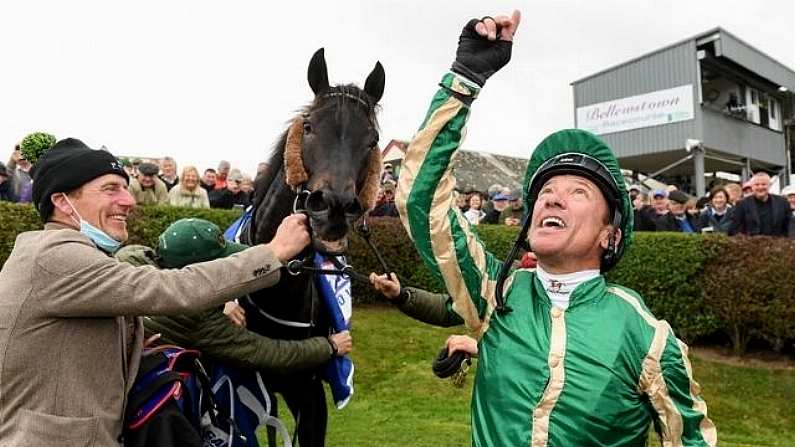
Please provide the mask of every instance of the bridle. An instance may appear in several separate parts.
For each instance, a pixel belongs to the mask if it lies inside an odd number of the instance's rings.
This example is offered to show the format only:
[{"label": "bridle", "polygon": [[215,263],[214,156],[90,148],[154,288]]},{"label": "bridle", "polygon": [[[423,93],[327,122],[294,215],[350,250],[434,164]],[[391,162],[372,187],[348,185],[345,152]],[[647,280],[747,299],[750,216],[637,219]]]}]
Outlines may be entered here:
[{"label": "bridle", "polygon": [[[296,195],[293,205],[293,213],[307,209],[307,201],[314,191],[308,187],[309,177],[303,158],[303,143],[304,125],[310,115],[310,111],[305,111],[294,118],[287,132],[284,151],[284,176],[285,182],[293,191]],[[381,155],[377,141],[369,148],[367,172],[367,176],[361,189],[358,193],[359,202],[364,209],[368,210],[374,207],[379,184],[381,165]],[[362,97],[336,88],[331,88],[329,91],[318,96],[319,99],[338,97],[351,99],[366,109],[368,114],[371,114],[375,106]],[[371,125],[375,124],[371,121]]]},{"label": "bridle", "polygon": [[[335,269],[322,269],[314,266],[312,254],[311,253],[302,258],[297,258],[288,262],[285,268],[288,273],[293,276],[297,276],[305,272],[322,275],[332,275],[347,276],[352,279],[366,284],[370,283],[369,276],[365,274],[355,271],[351,265],[342,263],[337,256],[328,256]],[[389,274],[390,270],[385,261],[382,255],[370,238],[371,233],[365,217],[360,225],[356,227],[356,232],[366,243],[372,252],[376,257],[380,266],[385,274]]]},{"label": "bridle", "polygon": [[312,192],[303,184],[300,188],[296,193],[296,196],[293,202],[292,210],[292,214],[307,214],[308,212],[307,207],[306,209],[308,199]]},{"label": "bridle", "polygon": [[[304,122],[309,116],[309,112],[304,112],[294,119],[288,131],[285,146],[285,181],[296,195],[292,207],[292,214],[306,214],[310,222],[310,235],[314,241],[315,237],[311,222],[316,212],[309,207],[308,203],[314,192],[308,187],[309,175],[303,162],[303,143]],[[296,276],[304,272],[319,274],[345,275],[358,281],[369,283],[369,277],[353,270],[352,266],[342,263],[337,257],[346,253],[335,253],[324,252],[334,265],[334,269],[315,268],[311,252],[304,257],[289,261],[285,269],[291,275]],[[362,207],[369,211],[374,206],[381,168],[381,154],[377,143],[369,149],[367,175],[363,187],[357,196]],[[370,239],[370,230],[366,220],[367,211],[365,212],[362,223],[356,227],[356,233],[363,238],[378,260],[385,273],[389,273],[389,269],[380,253]],[[343,91],[332,89],[318,97],[322,98],[341,97],[356,101],[370,112],[373,106],[360,96]]]}]

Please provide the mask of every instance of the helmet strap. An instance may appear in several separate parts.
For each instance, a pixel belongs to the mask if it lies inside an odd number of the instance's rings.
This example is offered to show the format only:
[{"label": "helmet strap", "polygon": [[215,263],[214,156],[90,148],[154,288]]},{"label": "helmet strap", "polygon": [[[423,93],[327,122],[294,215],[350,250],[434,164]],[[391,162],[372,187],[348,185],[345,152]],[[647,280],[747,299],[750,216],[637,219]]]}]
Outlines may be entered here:
[{"label": "helmet strap", "polygon": [[620,231],[620,226],[622,218],[621,212],[617,208],[613,214],[612,227],[609,234],[608,245],[602,259],[602,271],[604,271],[615,264],[617,255],[616,242],[616,236],[618,231]]},{"label": "helmet strap", "polygon": [[504,284],[510,272],[514,260],[522,248],[529,248],[526,241],[529,229],[532,219],[532,212],[529,212],[526,216],[518,236],[508,256],[503,263],[498,276],[495,288],[495,300],[497,313],[502,315],[513,311],[510,307],[506,305],[503,295],[503,290]]}]

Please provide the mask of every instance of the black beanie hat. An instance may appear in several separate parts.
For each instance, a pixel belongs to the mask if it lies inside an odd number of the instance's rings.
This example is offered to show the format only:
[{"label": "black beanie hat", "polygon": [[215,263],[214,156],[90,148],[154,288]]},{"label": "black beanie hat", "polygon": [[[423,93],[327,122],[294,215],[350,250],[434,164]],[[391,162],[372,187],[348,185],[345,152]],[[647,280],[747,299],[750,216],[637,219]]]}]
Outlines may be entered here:
[{"label": "black beanie hat", "polygon": [[33,202],[43,221],[47,222],[54,209],[50,196],[55,193],[66,193],[76,189],[88,182],[105,174],[117,174],[129,182],[129,177],[116,157],[104,150],[95,150],[91,149],[78,139],[68,138],[59,141],[50,149],[39,157],[32,169],[32,194]]}]

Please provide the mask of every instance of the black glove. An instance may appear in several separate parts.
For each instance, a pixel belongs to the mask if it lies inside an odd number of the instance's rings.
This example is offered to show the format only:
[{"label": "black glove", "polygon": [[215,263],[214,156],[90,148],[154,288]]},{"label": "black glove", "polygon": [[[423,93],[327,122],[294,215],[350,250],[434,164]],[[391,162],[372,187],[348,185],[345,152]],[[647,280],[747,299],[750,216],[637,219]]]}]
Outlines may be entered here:
[{"label": "black glove", "polygon": [[463,29],[460,37],[455,60],[452,66],[452,71],[461,75],[475,82],[482,87],[488,78],[508,63],[511,57],[512,42],[499,39],[500,29],[497,29],[497,40],[491,41],[486,37],[479,35],[475,29],[476,24],[482,21],[477,19],[471,19]]}]

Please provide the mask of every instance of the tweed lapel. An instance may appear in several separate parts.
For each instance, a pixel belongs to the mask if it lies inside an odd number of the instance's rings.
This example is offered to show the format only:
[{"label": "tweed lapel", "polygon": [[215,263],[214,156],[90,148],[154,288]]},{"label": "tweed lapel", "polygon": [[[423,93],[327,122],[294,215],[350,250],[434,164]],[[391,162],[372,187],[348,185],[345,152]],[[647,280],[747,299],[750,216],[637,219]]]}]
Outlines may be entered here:
[{"label": "tweed lapel", "polygon": [[134,329],[133,339],[133,343],[130,355],[126,362],[125,394],[129,392],[135,380],[140,364],[141,354],[142,356],[144,330],[143,327],[143,319],[140,317],[133,317],[135,320],[133,325]]}]

